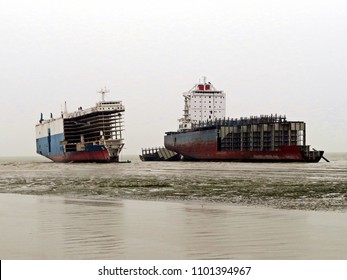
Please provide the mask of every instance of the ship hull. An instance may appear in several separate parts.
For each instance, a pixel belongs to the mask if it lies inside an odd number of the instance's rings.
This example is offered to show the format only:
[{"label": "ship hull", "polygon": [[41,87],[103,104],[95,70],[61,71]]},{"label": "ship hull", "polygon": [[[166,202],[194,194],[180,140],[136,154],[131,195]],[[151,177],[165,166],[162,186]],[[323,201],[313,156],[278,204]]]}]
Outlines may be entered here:
[{"label": "ship hull", "polygon": [[101,163],[114,162],[118,162],[119,160],[118,156],[114,156],[112,157],[104,145],[96,145],[88,148],[88,151],[65,152],[56,154],[40,154],[55,162],[66,163],[70,162],[79,163],[85,163],[92,162]]},{"label": "ship hull", "polygon": [[[77,111],[69,113],[65,111],[57,118],[53,118],[53,114],[49,119],[44,119],[42,113],[39,123],[35,126],[36,136],[36,152],[41,155],[55,162],[119,162],[119,155],[124,145],[122,134],[123,127],[122,114],[125,110],[120,101],[103,101],[97,103],[94,107],[83,110],[81,106]],[[102,90],[101,93],[106,93]]]},{"label": "ship hull", "polygon": [[118,149],[111,151],[104,145],[96,144],[88,145],[82,148],[84,150],[76,151],[66,151],[64,145],[64,134],[60,131],[62,131],[62,125],[55,124],[61,120],[56,121],[51,123],[50,126],[51,127],[49,135],[44,135],[45,129],[44,131],[42,137],[36,139],[36,145],[37,153],[55,162],[67,163],[68,162],[80,163],[95,162],[99,163],[112,162],[119,162],[119,152],[122,146],[119,146]]},{"label": "ship hull", "polygon": [[165,136],[164,143],[166,148],[183,156],[184,160],[213,161],[231,161],[254,162],[318,162],[323,157],[323,151],[317,151],[313,157],[306,157],[301,146],[280,146],[278,150],[270,151],[235,150],[219,150],[218,146],[217,129],[213,130],[208,130],[169,134]]},{"label": "ship hull", "polygon": [[78,163],[85,162],[85,163],[92,162],[102,163],[111,162],[115,162],[119,160],[112,159],[114,160],[111,159],[107,150],[102,150],[104,151],[82,152],[70,152],[62,154],[48,156],[46,157],[55,162],[59,162],[63,163],[72,162]]}]

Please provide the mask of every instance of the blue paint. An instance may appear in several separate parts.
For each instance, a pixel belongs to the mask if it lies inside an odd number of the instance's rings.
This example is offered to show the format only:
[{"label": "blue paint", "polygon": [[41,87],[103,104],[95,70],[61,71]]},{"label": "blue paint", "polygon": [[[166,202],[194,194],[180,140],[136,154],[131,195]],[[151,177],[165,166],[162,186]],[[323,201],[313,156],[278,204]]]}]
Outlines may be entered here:
[{"label": "blue paint", "polygon": [[[36,139],[36,147],[37,153],[42,155],[45,156],[52,156],[62,154],[64,153],[64,147],[63,143],[64,139],[64,135],[63,133],[52,135],[51,136],[50,129],[48,129],[48,136]],[[106,149],[104,145],[86,145],[85,150],[85,152],[90,152],[101,151]],[[82,151],[74,151],[76,152],[72,152],[70,153],[80,152]]]},{"label": "blue paint", "polygon": [[45,156],[51,155],[55,155],[60,154],[64,152],[64,148],[63,144],[61,144],[64,139],[64,135],[63,133],[52,135],[50,133],[50,129],[48,135],[49,136],[36,139],[36,152]]},{"label": "blue paint", "polygon": [[88,145],[85,147],[85,151],[88,152],[90,152],[101,151],[106,149],[104,145]]}]

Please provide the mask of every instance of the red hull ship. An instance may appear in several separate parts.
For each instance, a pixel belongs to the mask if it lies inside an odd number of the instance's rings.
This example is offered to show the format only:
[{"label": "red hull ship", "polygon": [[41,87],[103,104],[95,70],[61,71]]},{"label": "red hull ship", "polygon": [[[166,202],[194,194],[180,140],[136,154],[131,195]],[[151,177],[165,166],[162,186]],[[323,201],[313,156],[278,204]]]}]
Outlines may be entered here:
[{"label": "red hull ship", "polygon": [[164,143],[166,148],[181,155],[181,159],[190,160],[213,161],[237,161],[260,162],[318,162],[323,156],[323,151],[310,150],[310,146],[306,145],[306,124],[302,121],[288,121],[285,116],[269,115],[248,118],[232,119],[224,117],[225,95],[223,91],[218,91],[209,83],[204,82],[197,85],[190,91],[184,94],[185,99],[184,116],[180,120],[179,130],[176,132],[167,132],[164,139]]},{"label": "red hull ship", "polygon": [[[234,140],[234,147],[232,141],[228,141],[232,137],[229,133],[228,138],[220,136],[220,131],[231,127],[212,125],[211,127],[200,130],[183,132],[168,132],[165,138],[164,142],[167,149],[175,152],[181,155],[184,160],[217,161],[233,161],[256,162],[318,162],[323,156],[324,151],[310,151],[309,146],[303,145],[297,145],[295,139],[293,145],[285,145],[283,140],[271,143],[272,141],[263,142],[262,149],[260,141],[252,143],[254,147],[250,147],[250,139],[244,141],[245,146],[241,148],[239,141]],[[239,135],[233,137],[234,139],[241,136]],[[288,140],[288,136],[283,138]],[[297,138],[294,135],[292,139]]]},{"label": "red hull ship", "polygon": [[114,162],[118,161],[118,157],[117,159],[113,159],[110,155],[106,147],[102,145],[98,146],[94,145],[94,151],[71,152],[60,154],[47,156],[47,159],[48,158],[55,162],[98,162],[102,163],[107,162]]}]

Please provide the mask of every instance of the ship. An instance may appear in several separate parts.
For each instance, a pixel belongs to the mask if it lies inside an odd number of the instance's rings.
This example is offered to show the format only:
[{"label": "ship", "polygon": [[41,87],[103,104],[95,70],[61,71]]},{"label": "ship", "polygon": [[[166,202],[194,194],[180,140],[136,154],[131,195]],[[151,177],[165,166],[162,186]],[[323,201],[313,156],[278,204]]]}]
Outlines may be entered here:
[{"label": "ship", "polygon": [[322,158],[328,161],[323,155],[325,151],[317,151],[306,144],[306,123],[302,121],[289,121],[285,115],[272,114],[237,118],[225,118],[225,106],[226,94],[222,91],[216,89],[211,83],[207,83],[205,78],[184,94],[184,115],[179,121],[179,127],[177,131],[166,132],[164,138],[164,144],[167,149],[181,155],[184,160],[213,161],[269,162],[319,162]]},{"label": "ship", "polygon": [[180,160],[180,155],[163,147],[159,147],[155,148],[143,148],[142,150],[142,154],[138,157],[143,161],[176,161]]},{"label": "ship", "polygon": [[125,108],[121,101],[105,101],[105,94],[110,91],[104,88],[97,92],[101,94],[101,101],[97,102],[95,106],[87,109],[80,107],[75,112],[68,112],[65,101],[65,109],[61,113],[59,117],[55,118],[50,113],[50,118],[44,120],[42,112],[39,122],[35,127],[36,133],[36,149],[37,153],[55,162],[119,162],[120,153],[124,145],[123,132],[123,115]]}]

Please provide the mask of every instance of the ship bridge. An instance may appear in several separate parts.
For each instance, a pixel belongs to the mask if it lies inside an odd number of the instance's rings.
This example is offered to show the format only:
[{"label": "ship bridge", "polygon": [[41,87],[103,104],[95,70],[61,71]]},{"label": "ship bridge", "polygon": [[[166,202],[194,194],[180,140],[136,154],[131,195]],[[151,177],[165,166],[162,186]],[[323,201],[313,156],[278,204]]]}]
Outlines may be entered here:
[{"label": "ship bridge", "polygon": [[206,77],[204,77],[194,87],[187,92],[183,93],[184,99],[184,113],[183,118],[179,119],[179,131],[184,131],[192,127],[199,122],[210,121],[210,120],[221,119],[225,118],[225,93],[221,90],[217,90],[210,82],[206,82]]}]

